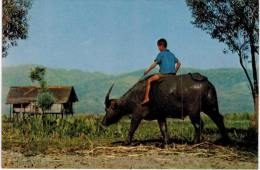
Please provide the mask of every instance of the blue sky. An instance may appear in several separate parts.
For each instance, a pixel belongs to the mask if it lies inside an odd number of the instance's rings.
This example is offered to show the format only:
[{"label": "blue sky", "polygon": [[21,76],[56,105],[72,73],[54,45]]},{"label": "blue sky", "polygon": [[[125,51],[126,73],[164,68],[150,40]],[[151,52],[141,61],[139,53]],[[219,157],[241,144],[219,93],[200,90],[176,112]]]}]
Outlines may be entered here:
[{"label": "blue sky", "polygon": [[111,73],[119,73],[143,69],[149,66],[158,53],[156,43],[159,38],[163,37],[167,39],[169,48],[181,61],[183,67],[189,67],[205,69],[210,68],[235,67],[239,67],[238,57],[233,54],[223,54],[224,45],[213,39],[203,31],[195,27],[190,23],[192,19],[191,14],[186,5],[184,0],[101,0],[35,0],[30,11],[29,32],[29,38],[19,42],[18,46],[10,49],[7,58],[3,59],[3,65],[32,64],[40,64],[51,67],[73,69],[79,69],[87,71],[97,71]]}]

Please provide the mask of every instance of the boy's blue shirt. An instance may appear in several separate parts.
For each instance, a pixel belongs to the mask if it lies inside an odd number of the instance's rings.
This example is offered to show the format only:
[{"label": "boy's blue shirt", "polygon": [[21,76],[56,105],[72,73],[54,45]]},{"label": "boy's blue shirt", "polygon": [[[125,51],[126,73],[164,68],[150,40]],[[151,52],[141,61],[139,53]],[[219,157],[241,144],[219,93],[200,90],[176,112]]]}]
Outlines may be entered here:
[{"label": "boy's blue shirt", "polygon": [[170,52],[167,48],[166,50],[162,51],[159,53],[154,61],[156,61],[158,63],[160,67],[159,72],[162,74],[172,73],[176,73],[176,70],[175,65],[178,61],[178,60],[172,52]]}]

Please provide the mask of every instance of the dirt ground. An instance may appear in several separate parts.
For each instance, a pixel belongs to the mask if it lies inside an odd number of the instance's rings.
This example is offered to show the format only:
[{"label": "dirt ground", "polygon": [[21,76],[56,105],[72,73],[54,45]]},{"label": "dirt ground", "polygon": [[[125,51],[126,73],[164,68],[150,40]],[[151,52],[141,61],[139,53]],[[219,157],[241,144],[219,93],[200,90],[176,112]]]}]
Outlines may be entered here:
[{"label": "dirt ground", "polygon": [[33,156],[26,156],[21,153],[8,150],[2,151],[2,167],[5,168],[218,168],[225,169],[223,168],[234,169],[238,168],[241,169],[257,169],[257,154],[248,152],[239,151],[234,148],[220,146],[209,143],[200,143],[202,144],[193,145],[179,144],[175,146],[169,146],[166,148],[161,148],[153,146],[143,146],[143,145],[127,147],[121,146],[97,147],[87,150],[68,150],[58,151],[54,149],[48,149],[45,154],[40,154]]}]

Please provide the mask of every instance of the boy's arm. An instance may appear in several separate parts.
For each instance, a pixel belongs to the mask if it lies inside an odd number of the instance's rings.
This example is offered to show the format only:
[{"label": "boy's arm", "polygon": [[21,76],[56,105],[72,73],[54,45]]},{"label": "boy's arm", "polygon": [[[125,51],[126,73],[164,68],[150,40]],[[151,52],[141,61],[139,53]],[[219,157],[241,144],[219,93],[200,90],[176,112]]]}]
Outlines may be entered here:
[{"label": "boy's arm", "polygon": [[179,59],[176,64],[176,73],[177,73],[181,65],[181,62],[180,64]]},{"label": "boy's arm", "polygon": [[156,61],[153,63],[152,64],[149,68],[144,71],[144,75],[148,74],[149,72],[157,66],[157,62]]}]

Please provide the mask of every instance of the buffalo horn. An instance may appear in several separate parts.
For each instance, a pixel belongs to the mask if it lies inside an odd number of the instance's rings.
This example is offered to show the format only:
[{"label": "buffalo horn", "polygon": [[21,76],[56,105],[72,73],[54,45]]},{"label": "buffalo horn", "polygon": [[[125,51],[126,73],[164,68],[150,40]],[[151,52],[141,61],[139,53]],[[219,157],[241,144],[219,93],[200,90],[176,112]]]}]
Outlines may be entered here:
[{"label": "buffalo horn", "polygon": [[110,94],[114,85],[115,84],[112,84],[106,96],[105,101],[105,105],[107,106],[109,102]]}]

